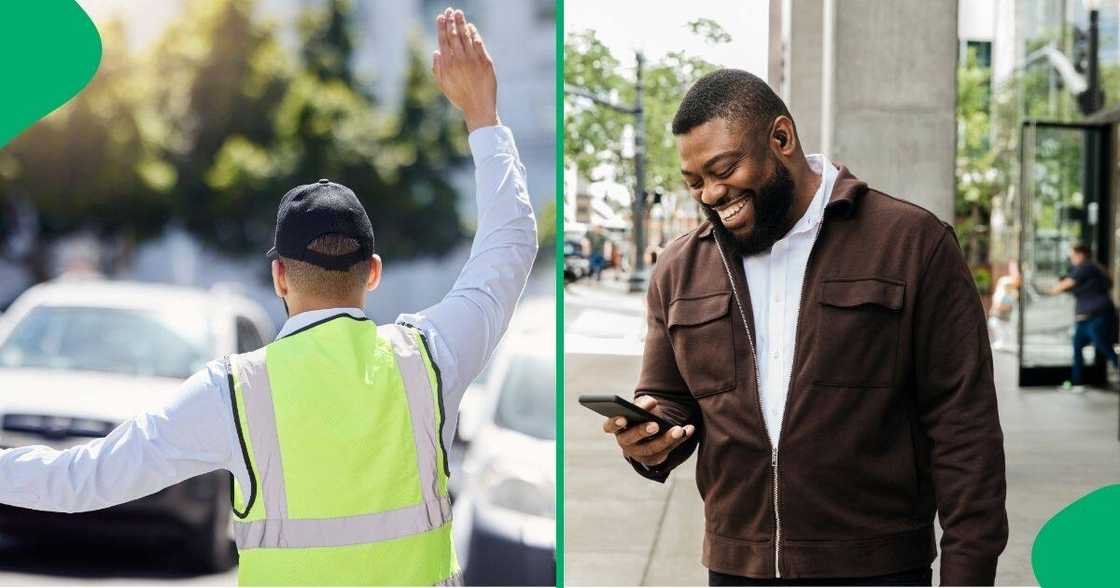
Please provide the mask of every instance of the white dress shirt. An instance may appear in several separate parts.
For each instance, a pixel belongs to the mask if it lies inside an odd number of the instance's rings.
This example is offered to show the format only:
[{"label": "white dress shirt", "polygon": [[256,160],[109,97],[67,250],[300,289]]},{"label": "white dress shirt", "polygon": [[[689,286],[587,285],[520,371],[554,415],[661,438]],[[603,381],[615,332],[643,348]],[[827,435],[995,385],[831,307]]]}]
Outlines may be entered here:
[{"label": "white dress shirt", "polygon": [[[249,488],[249,476],[242,455],[230,404],[226,373],[221,360],[215,360],[186,380],[166,404],[122,424],[105,437],[60,452],[44,446],[21,447],[0,452],[0,503],[40,510],[74,512],[99,509],[136,499],[197,475],[219,469],[231,471],[243,488]],[[424,332],[442,377],[446,421],[443,430],[444,447],[450,448],[464,391],[482,369],[508,325],[537,252],[536,224],[529,200],[522,166],[510,130],[502,126],[475,129],[468,137],[475,166],[478,223],[469,258],[449,293],[439,303],[417,313],[400,315],[397,322],[411,324]],[[305,312],[289,318],[278,333],[278,338],[319,320],[344,313],[364,318],[361,308],[338,308]]]},{"label": "white dress shirt", "polygon": [[822,217],[834,184],[838,171],[823,155],[807,155],[810,167],[822,178],[813,199],[797,223],[767,252],[744,257],[743,261],[753,312],[760,398],[764,421],[773,446],[778,444],[790,378],[795,347],[795,334],[804,278],[810,252],[818,234]]}]

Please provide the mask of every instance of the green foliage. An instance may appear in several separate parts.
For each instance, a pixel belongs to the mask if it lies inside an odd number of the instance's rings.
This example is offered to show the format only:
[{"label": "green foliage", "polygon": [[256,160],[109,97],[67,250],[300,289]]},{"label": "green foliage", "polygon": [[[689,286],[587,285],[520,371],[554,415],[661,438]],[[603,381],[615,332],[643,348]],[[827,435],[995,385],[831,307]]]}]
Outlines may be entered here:
[{"label": "green foliage", "polygon": [[409,47],[409,65],[404,88],[404,98],[388,139],[380,148],[383,152],[379,158],[385,172],[386,188],[378,192],[371,191],[372,199],[366,201],[378,239],[385,247],[378,247],[384,254],[405,257],[440,254],[448,250],[464,236],[457,215],[457,193],[448,182],[446,170],[462,161],[468,152],[467,136],[461,116],[441,94],[429,70],[430,58],[418,37],[413,37]]},{"label": "green foliage", "polygon": [[[1024,119],[1073,122],[1083,118],[1075,98],[1046,59],[1036,60],[1018,69],[1001,85],[989,89],[989,72],[977,64],[974,54],[968,53],[958,69],[958,138],[956,188],[956,228],[969,261],[975,267],[987,266],[990,256],[1000,262],[1017,256],[1018,235],[1015,228],[1021,205],[1018,194],[1020,133]],[[1061,212],[1069,203],[1079,208],[1078,195],[1081,191],[1083,146],[1081,134],[1070,130],[1039,128],[1036,132],[1034,166],[1030,179],[1035,200],[1031,212],[1036,239],[1078,238],[1070,235],[1058,236]],[[1025,41],[1027,55],[1049,44],[1072,56],[1072,34],[1066,23],[1050,27]],[[1101,83],[1107,97],[1120,97],[1120,64],[1101,64]],[[999,209],[1012,224],[1008,234],[992,236],[988,230],[993,209]]]},{"label": "green foliage", "polygon": [[961,239],[962,248],[976,278],[978,289],[985,294],[990,288],[991,276],[988,270],[990,242],[990,223],[993,201],[1005,188],[1011,170],[1007,167],[1014,150],[1007,136],[997,132],[992,121],[993,110],[999,108],[996,104],[1006,97],[993,92],[990,70],[978,63],[975,49],[970,49],[957,71],[957,104],[958,140],[956,163],[955,228]]},{"label": "green foliage", "polygon": [[36,237],[44,242],[83,228],[128,245],[157,234],[174,218],[210,246],[233,254],[260,254],[270,245],[278,200],[290,187],[327,177],[352,187],[366,206],[378,237],[378,252],[393,259],[445,253],[464,237],[457,213],[458,196],[446,178],[449,168],[463,161],[467,152],[465,128],[431,77],[421,39],[411,38],[403,99],[398,111],[379,107],[367,90],[357,83],[351,65],[354,44],[351,1],[329,0],[306,10],[299,20],[300,43],[295,54],[281,46],[276,26],[253,19],[257,0],[218,0],[185,3],[183,13],[145,55],[131,56],[125,49],[120,25],[103,29],[105,52],[101,71],[75,100],[0,151],[0,205],[17,196],[36,209]]},{"label": "green foliage", "polygon": [[689,22],[685,26],[691,33],[700,35],[706,39],[709,43],[715,44],[728,43],[732,41],[731,35],[726,32],[724,28],[715,21],[707,18],[699,18]]},{"label": "green foliage", "polygon": [[150,55],[145,78],[155,83],[150,118],[160,132],[153,139],[164,158],[174,169],[176,181],[170,189],[174,216],[182,220],[187,229],[211,245],[228,252],[244,252],[264,245],[269,231],[260,227],[259,217],[279,199],[276,179],[293,163],[293,154],[272,150],[277,141],[277,115],[286,95],[295,90],[298,71],[280,45],[273,27],[253,22],[253,0],[218,0],[214,2],[186,3],[183,16],[169,27]]},{"label": "green foliage", "polygon": [[[105,49],[100,70],[87,87],[65,107],[31,127],[0,151],[0,208],[11,210],[18,204],[34,203],[37,226],[33,232],[32,262],[40,263],[41,242],[84,228],[98,235],[122,234],[139,239],[158,233],[169,217],[170,195],[166,192],[168,168],[150,141],[151,130],[144,114],[144,105],[150,94],[137,77],[138,64],[122,49],[123,30],[117,22],[101,28]],[[9,254],[7,239],[0,239],[0,254]],[[0,234],[6,236],[17,229],[9,223]],[[32,273],[42,279],[44,267],[33,267]]]},{"label": "green foliage", "polygon": [[339,80],[350,86],[354,84],[353,73],[350,65],[353,53],[352,26],[350,20],[351,2],[347,0],[330,0],[324,11],[309,11],[304,13],[299,22],[303,40],[301,55],[306,68],[310,74],[322,80]]},{"label": "green foliage", "polygon": [[977,287],[978,291],[982,296],[991,293],[992,283],[992,273],[986,268],[981,267],[972,269],[972,275]]},{"label": "green foliage", "polygon": [[[646,118],[646,186],[648,190],[672,191],[680,187],[679,165],[675,141],[670,129],[672,118],[687,89],[700,77],[717,69],[715,65],[682,52],[672,52],[655,62],[647,62],[643,72],[645,88],[643,104]],[[581,175],[589,176],[592,169],[601,164],[624,168],[631,164],[623,155],[624,148],[623,139],[633,125],[633,116],[592,104],[587,99],[569,94],[565,98],[564,128],[565,138],[565,161],[577,167]],[[565,43],[565,79],[567,83],[600,96],[609,97],[623,105],[633,105],[635,97],[632,56],[625,56],[625,63],[598,40],[593,30],[569,33]],[[714,22],[704,23],[703,19],[689,24],[690,30],[718,40],[731,38]],[[631,186],[634,178],[629,174]]]}]

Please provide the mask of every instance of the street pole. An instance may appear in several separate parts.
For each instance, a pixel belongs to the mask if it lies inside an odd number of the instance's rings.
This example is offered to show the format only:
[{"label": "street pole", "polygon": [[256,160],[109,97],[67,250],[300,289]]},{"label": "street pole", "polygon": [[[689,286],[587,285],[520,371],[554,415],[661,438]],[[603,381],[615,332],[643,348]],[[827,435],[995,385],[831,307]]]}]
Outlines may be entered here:
[{"label": "street pole", "polygon": [[634,108],[635,122],[635,193],[632,206],[635,255],[634,266],[628,281],[628,291],[633,292],[644,292],[646,282],[646,270],[644,257],[646,248],[645,229],[646,203],[644,174],[645,144],[645,122],[643,102],[643,74],[644,58],[640,50],[636,55],[636,84],[635,89],[636,103]]},{"label": "street pole", "polygon": [[1078,35],[1081,38],[1077,41],[1086,43],[1084,57],[1086,62],[1084,72],[1086,89],[1076,96],[1079,109],[1083,115],[1091,115],[1099,111],[1104,106],[1105,96],[1100,84],[1099,39],[1099,10],[1092,7],[1089,11],[1089,25],[1087,33]]},{"label": "street pole", "polygon": [[1091,112],[1095,112],[1103,106],[1103,92],[1100,87],[1099,82],[1099,57],[1098,53],[1099,41],[1099,10],[1094,9],[1089,11],[1089,52],[1088,83],[1090,95],[1090,106]]}]

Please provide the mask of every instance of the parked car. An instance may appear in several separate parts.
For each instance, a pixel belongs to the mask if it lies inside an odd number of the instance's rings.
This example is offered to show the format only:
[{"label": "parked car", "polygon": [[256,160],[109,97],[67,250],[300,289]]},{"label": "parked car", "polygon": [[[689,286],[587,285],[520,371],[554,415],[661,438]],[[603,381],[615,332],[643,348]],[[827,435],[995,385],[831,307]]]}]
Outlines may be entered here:
[{"label": "parked car", "polygon": [[564,273],[565,283],[571,283],[590,275],[591,271],[590,262],[588,258],[584,256],[579,242],[567,240],[564,245]]},{"label": "parked car", "polygon": [[[459,418],[449,455],[450,478],[448,484],[449,493],[452,501],[456,500],[464,486],[463,462],[470,444],[468,440],[474,438],[476,429],[482,424],[476,419],[470,417],[485,410],[492,385],[491,381],[494,362],[492,358],[484,367],[480,374],[469,384],[460,403],[459,414],[468,416]],[[500,344],[491,358],[496,357],[502,353]]]},{"label": "parked car", "polygon": [[[62,449],[107,435],[114,427],[168,398],[187,377],[221,355],[258,349],[274,332],[270,319],[259,305],[235,293],[136,283],[95,280],[66,280],[35,285],[20,296],[0,321],[0,448],[40,444]],[[230,542],[230,473],[221,471],[198,476],[136,501],[93,512],[73,514],[48,513],[0,505],[0,533],[23,538],[42,538],[54,535],[93,541],[134,538],[145,542],[164,537],[181,542],[185,559],[200,571],[223,571],[233,566],[236,557]]]},{"label": "parked car", "polygon": [[[493,360],[487,390],[472,411],[460,413],[460,432],[469,443],[462,467],[463,484],[454,504],[454,530],[457,549],[467,585],[555,585],[555,519],[556,515],[555,440],[555,377],[554,330],[545,330],[509,334]],[[551,317],[555,314],[521,308],[518,312]]]}]

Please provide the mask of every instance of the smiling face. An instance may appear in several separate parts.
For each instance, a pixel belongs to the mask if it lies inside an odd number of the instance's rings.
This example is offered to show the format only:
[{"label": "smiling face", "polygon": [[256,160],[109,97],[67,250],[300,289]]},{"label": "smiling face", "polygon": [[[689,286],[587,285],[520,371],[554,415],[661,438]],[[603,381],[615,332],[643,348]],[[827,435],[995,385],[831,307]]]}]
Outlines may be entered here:
[{"label": "smiling face", "polygon": [[756,137],[739,130],[739,125],[722,118],[714,118],[677,137],[682,177],[692,197],[702,205],[716,228],[732,239],[742,255],[752,255],[769,249],[788,229],[787,218],[794,199],[794,182],[789,170],[769,147],[769,137]]}]

